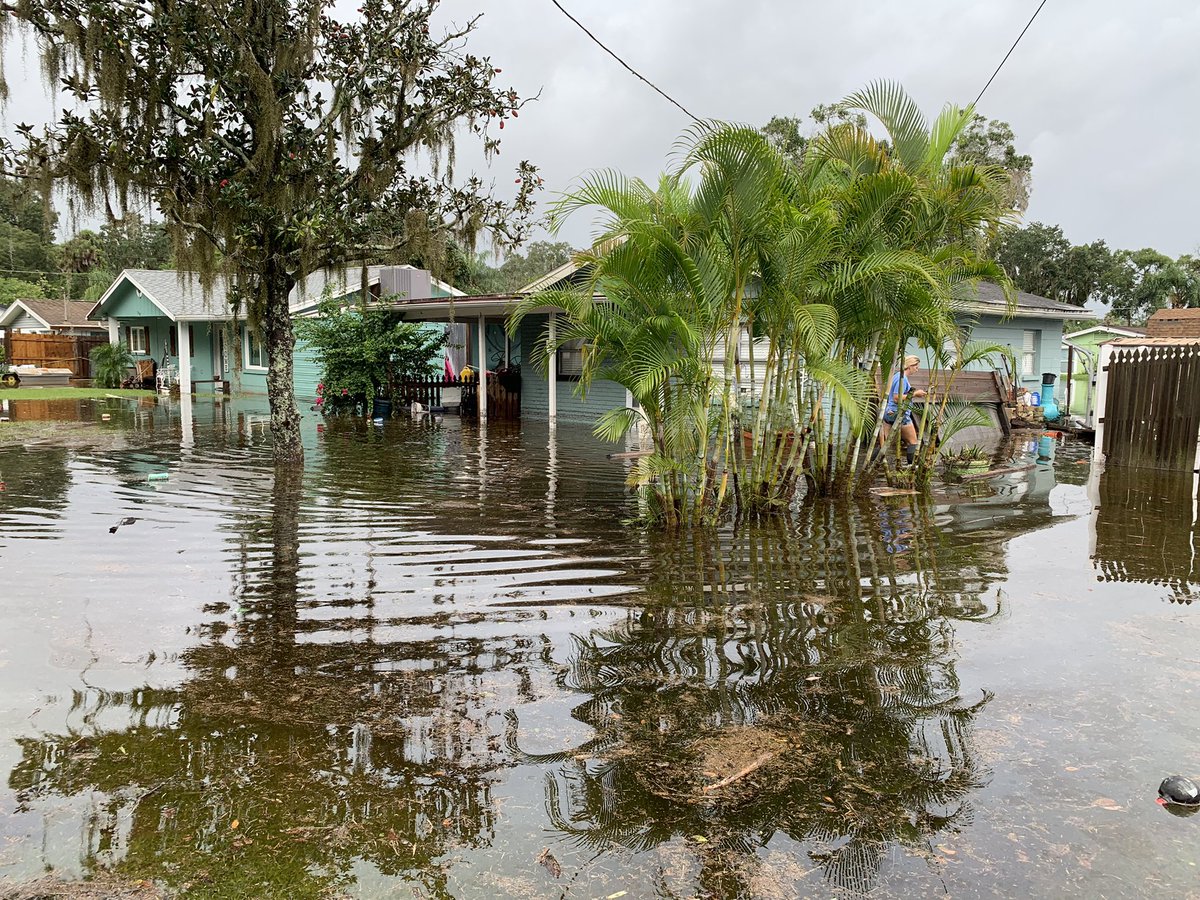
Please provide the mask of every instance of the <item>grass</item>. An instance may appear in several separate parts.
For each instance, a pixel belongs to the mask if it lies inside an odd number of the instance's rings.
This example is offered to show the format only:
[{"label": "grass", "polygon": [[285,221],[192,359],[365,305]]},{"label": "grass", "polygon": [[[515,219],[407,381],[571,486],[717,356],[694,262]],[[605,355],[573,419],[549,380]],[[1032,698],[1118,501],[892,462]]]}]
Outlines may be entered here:
[{"label": "grass", "polygon": [[134,398],[155,396],[155,392],[150,390],[130,389],[83,388],[61,387],[49,388],[43,387],[0,389],[0,400],[53,400],[123,398]]}]

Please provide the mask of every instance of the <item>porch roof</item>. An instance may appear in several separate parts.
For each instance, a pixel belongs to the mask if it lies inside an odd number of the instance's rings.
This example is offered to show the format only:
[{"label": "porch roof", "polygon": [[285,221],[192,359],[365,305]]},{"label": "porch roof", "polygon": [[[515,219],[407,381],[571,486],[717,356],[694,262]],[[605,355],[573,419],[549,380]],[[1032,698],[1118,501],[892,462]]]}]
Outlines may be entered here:
[{"label": "porch roof", "polygon": [[[495,317],[506,317],[528,296],[520,293],[509,293],[448,298],[403,299],[380,305],[401,313],[406,320],[439,321],[473,318],[480,316]],[[531,310],[532,314],[547,314],[553,312],[563,312],[559,307],[549,305]],[[596,295],[595,299],[603,299],[602,295]]]}]

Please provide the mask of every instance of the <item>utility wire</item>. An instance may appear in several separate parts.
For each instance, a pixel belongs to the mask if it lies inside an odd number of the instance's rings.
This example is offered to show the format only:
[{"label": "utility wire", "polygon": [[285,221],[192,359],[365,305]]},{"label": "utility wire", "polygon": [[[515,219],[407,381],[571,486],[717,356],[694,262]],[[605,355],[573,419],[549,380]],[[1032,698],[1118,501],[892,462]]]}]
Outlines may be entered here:
[{"label": "utility wire", "polygon": [[678,102],[635,70],[619,56],[602,42],[577,19],[563,7],[559,0],[550,0],[554,5],[569,19],[577,26],[595,43],[611,56],[627,70],[696,122],[702,121]]},{"label": "utility wire", "polygon": [[1047,0],[1043,0],[1037,8],[995,70],[974,101],[973,106],[977,106],[977,104],[1009,58],[1042,9],[1046,4]]}]

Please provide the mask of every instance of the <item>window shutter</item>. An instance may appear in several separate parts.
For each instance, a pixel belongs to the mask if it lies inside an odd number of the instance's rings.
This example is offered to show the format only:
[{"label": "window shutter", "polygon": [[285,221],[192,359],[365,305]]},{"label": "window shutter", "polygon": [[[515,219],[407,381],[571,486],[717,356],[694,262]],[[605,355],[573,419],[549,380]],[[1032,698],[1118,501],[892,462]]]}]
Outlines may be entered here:
[{"label": "window shutter", "polygon": [[132,347],[131,326],[126,325],[125,328],[125,343],[127,348],[132,352]]}]

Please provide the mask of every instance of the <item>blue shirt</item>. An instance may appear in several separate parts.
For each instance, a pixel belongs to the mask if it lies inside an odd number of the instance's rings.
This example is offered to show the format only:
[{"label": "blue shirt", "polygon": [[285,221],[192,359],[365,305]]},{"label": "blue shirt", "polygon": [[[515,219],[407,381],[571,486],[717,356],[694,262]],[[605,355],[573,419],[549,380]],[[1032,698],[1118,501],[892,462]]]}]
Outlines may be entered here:
[{"label": "blue shirt", "polygon": [[911,389],[911,385],[908,379],[903,372],[899,372],[893,378],[887,396],[887,403],[885,409],[885,414],[893,414],[898,413],[898,403],[894,398],[897,393],[903,395],[908,393]]}]

